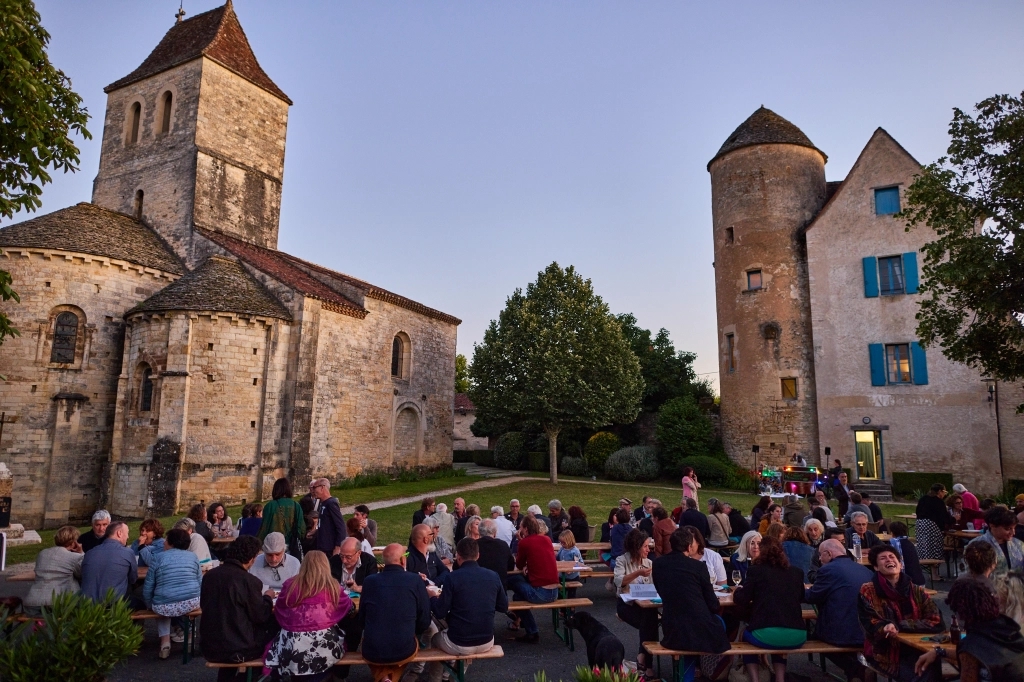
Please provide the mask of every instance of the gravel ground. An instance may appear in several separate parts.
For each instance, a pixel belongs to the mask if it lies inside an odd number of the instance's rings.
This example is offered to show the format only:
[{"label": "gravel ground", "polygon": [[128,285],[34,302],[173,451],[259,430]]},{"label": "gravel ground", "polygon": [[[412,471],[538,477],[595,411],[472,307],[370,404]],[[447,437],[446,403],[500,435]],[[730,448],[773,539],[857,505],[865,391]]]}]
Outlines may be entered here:
[{"label": "gravel ground", "polygon": [[[542,638],[539,644],[520,644],[511,639],[516,634],[507,630],[505,616],[495,617],[496,642],[504,646],[505,658],[478,662],[471,666],[467,675],[468,680],[495,682],[532,682],[534,673],[544,669],[552,682],[559,680],[570,681],[576,666],[586,664],[585,646],[579,641],[575,651],[570,652],[552,631],[550,617],[543,612],[537,616]],[[200,656],[186,665],[181,664],[181,645],[174,643],[171,657],[165,661],[157,659],[158,645],[154,622],[146,622],[145,640],[140,653],[113,671],[109,678],[110,682],[191,681],[215,681],[216,671],[206,668]],[[635,653],[638,642],[637,631],[616,619],[614,598],[603,588],[603,580],[590,580],[576,596],[590,598],[595,604],[587,609],[622,640],[629,656]],[[790,657],[788,679],[798,682],[802,680],[824,681],[832,679],[822,673],[818,666],[808,662],[807,656]],[[9,583],[0,581],[0,596],[14,595],[23,596],[29,583]],[[355,667],[349,677],[350,682],[368,682],[372,679],[366,667]],[[666,680],[670,675],[670,665],[667,659],[662,660],[662,675]],[[735,682],[745,681],[747,676],[734,669],[730,678]],[[945,611],[944,593],[940,592],[937,598]],[[936,583],[938,589],[948,588],[949,583]],[[762,680],[768,680],[767,672],[762,670]],[[838,671],[830,665],[830,672]]]}]

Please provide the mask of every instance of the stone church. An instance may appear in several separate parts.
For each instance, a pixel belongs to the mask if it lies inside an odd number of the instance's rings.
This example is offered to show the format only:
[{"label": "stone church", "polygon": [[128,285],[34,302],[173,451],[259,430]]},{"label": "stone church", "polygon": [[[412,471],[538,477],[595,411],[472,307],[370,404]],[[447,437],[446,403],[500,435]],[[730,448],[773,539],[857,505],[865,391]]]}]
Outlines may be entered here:
[{"label": "stone church", "polygon": [[11,272],[22,303],[3,306],[22,335],[6,341],[0,350],[0,410],[6,414],[0,456],[14,474],[13,517],[31,528],[85,521],[98,506],[125,517],[171,514],[194,502],[264,500],[275,478],[288,475],[300,489],[313,477],[347,478],[367,468],[434,466],[451,462],[457,318],[381,288],[277,250],[289,98],[260,67],[229,0],[226,5],[175,24],[137,69],[108,86],[100,165],[90,201],[0,229],[0,267]]},{"label": "stone church", "polygon": [[825,182],[826,157],[797,126],[762,106],[733,132],[707,166],[711,175],[723,441],[731,459],[748,467],[783,464],[799,451],[813,464],[829,465],[838,457],[851,470],[859,489],[885,493],[894,472],[947,472],[977,492],[1000,492],[1004,480],[1024,478],[1024,418],[1014,411],[1024,400],[1021,385],[991,381],[968,366],[945,359],[939,347],[923,348],[916,335],[923,245],[936,237],[926,226],[906,232],[903,221],[893,216],[906,206],[905,192],[922,166],[882,128],[876,130],[844,180]]}]

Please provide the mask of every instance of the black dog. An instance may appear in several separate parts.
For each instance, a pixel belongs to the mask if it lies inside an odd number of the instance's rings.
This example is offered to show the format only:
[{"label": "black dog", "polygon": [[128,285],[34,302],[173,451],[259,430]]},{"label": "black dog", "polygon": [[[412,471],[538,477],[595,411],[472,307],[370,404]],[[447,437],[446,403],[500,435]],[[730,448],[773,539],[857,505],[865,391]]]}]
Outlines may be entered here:
[{"label": "black dog", "polygon": [[623,664],[624,656],[624,645],[611,631],[590,614],[584,611],[578,611],[568,619],[568,626],[577,630],[586,642],[588,667],[608,668],[610,670],[619,670]]}]

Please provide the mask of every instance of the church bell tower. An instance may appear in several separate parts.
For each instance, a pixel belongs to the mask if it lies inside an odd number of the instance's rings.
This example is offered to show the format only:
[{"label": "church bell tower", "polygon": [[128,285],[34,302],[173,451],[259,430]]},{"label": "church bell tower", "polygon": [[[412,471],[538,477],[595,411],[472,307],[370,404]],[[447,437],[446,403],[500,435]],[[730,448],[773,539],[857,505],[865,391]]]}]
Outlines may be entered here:
[{"label": "church bell tower", "polygon": [[99,171],[94,181],[93,204],[136,216],[162,236],[191,268],[201,256],[194,249],[195,228],[221,232],[263,247],[277,247],[289,100],[260,67],[229,0],[227,4],[184,21],[180,18],[136,70],[105,88],[108,95]]}]

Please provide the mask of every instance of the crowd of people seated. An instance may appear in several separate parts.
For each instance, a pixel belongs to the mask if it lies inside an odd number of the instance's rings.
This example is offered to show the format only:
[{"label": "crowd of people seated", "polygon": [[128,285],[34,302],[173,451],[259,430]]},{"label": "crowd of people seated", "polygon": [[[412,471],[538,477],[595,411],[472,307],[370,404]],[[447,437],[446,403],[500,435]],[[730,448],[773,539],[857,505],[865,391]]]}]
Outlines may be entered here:
[{"label": "crowd of people seated", "polygon": [[[840,480],[847,506],[835,515],[821,490],[808,497],[760,498],[749,516],[714,496],[698,507],[696,474],[692,473],[680,506],[670,511],[656,498],[646,497],[636,509],[623,497],[594,538],[584,509],[551,499],[545,515],[539,505],[490,506],[488,515],[459,497],[448,505],[428,497],[413,515],[408,538],[381,548],[377,525],[367,505],[358,505],[346,520],[326,478],[313,480],[306,495],[296,500],[289,480],[277,479],[267,505],[246,505],[236,525],[222,503],[196,504],[167,531],[158,519],[144,519],[133,542],[127,525],[99,509],[85,534],[68,525],[36,559],[36,580],[23,602],[27,613],[38,616],[60,592],[77,592],[100,601],[111,591],[134,608],[155,612],[160,658],[167,658],[173,641],[182,641],[188,615],[201,608],[201,649],[207,661],[236,664],[263,657],[276,679],[310,680],[345,679],[349,669],[338,664],[345,652],[361,649],[365,661],[406,672],[406,682],[423,673],[436,682],[445,674],[441,664],[408,663],[419,648],[429,646],[457,656],[486,652],[494,645],[494,616],[501,613],[522,644],[538,643],[541,634],[531,610],[510,611],[510,600],[546,604],[560,598],[560,581],[579,579],[583,571],[559,571],[557,561],[584,562],[579,545],[597,539],[610,547],[599,555],[611,570],[608,590],[623,596],[635,585],[653,584],[662,600],[662,612],[617,598],[617,617],[636,630],[636,663],[641,679],[656,679],[653,658],[642,643],[660,639],[666,647],[702,654],[683,658],[683,670],[713,677],[730,665],[729,642],[740,639],[767,650],[797,649],[809,636],[802,614],[805,603],[818,609],[813,638],[840,647],[861,647],[869,667],[900,682],[940,680],[943,653],[921,653],[898,640],[899,633],[940,633],[948,626],[927,590],[921,562],[931,551],[932,533],[971,524],[982,533],[963,549],[965,566],[946,600],[966,632],[954,660],[969,680],[1024,680],[1024,542],[1016,536],[1024,498],[1012,510],[957,489],[951,505],[940,483],[918,502],[918,534],[912,539],[905,523],[888,521],[889,539],[883,540],[868,525],[884,523],[878,506]],[[864,679],[868,672],[854,654],[836,653],[827,656],[850,679]],[[715,590],[732,585],[734,608],[723,617]],[[786,656],[771,656],[775,681],[786,679]],[[742,657],[751,682],[758,680],[758,657]],[[218,680],[235,680],[235,668],[221,668]],[[863,563],[850,551],[857,542],[867,557]]]}]

